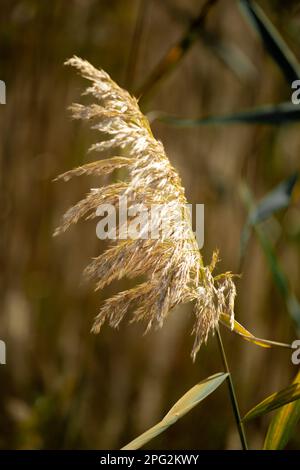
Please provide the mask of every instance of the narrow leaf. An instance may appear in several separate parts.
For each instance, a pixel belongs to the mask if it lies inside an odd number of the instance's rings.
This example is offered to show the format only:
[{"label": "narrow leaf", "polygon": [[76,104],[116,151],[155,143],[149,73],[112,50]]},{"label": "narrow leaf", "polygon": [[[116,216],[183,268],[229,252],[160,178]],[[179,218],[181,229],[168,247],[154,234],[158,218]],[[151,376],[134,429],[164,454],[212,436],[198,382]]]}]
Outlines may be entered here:
[{"label": "narrow leaf", "polygon": [[122,448],[122,450],[135,450],[140,448],[145,444],[152,440],[155,437],[163,432],[203,400],[221,385],[227,377],[228,373],[218,373],[202,381],[189,390],[186,394],[181,397],[160,422],[138,437]]},{"label": "narrow leaf", "polygon": [[285,102],[274,105],[267,105],[249,109],[241,112],[218,116],[211,116],[196,118],[181,118],[163,113],[164,112],[152,112],[148,115],[151,121],[156,120],[173,126],[186,128],[207,125],[238,124],[247,124],[278,125],[282,125],[300,121],[300,106],[294,104],[289,102]]},{"label": "narrow leaf", "polygon": [[[300,400],[297,400],[280,408],[276,413],[272,419],[270,424],[268,430],[264,444],[264,450],[276,450],[285,448],[288,442],[294,431],[295,427],[298,422],[300,418]],[[300,384],[300,369],[293,383]]]},{"label": "narrow leaf", "polygon": [[297,181],[298,179],[298,172],[296,172],[286,180],[282,182],[262,199],[256,206],[253,201],[248,201],[249,211],[248,218],[243,228],[241,236],[240,247],[241,258],[243,258],[245,254],[246,248],[250,238],[252,226],[266,219],[279,210],[288,207],[291,201],[291,197]]},{"label": "narrow leaf", "polygon": [[300,66],[293,53],[282,38],[279,33],[260,7],[253,1],[247,0],[240,0],[240,6],[250,20],[255,29],[261,38],[266,49],[270,55],[277,64],[285,77],[290,84],[295,80],[297,80],[300,76]]},{"label": "narrow leaf", "polygon": [[[291,349],[292,347],[291,345],[284,343],[269,340],[258,338],[251,333],[243,326],[238,322],[234,319],[234,327],[232,331],[242,337],[246,340],[261,347],[266,348],[276,347],[277,346]],[[221,314],[220,318],[220,322],[225,326],[231,330],[231,325],[230,316],[226,314]]]},{"label": "narrow leaf", "polygon": [[298,300],[293,293],[290,288],[290,284],[288,279],[280,264],[273,247],[267,236],[261,227],[255,224],[254,230],[257,235],[267,260],[275,282],[281,294],[285,301],[287,310],[295,322],[300,326],[300,305]]},{"label": "narrow leaf", "polygon": [[[254,227],[253,228],[264,253],[275,283],[279,291],[285,302],[287,311],[291,317],[296,323],[299,328],[300,326],[300,305],[298,300],[291,290],[289,281],[277,257],[273,246],[260,223],[250,226],[249,223],[247,223],[242,234],[241,241],[241,250],[244,254],[246,241],[249,239],[249,233],[250,227]],[[241,187],[241,193],[245,203],[247,206],[250,213],[255,209],[251,193],[247,185],[243,184]]]},{"label": "narrow leaf", "polygon": [[271,216],[274,213],[279,210],[285,208],[289,206],[291,199],[292,193],[298,179],[298,172],[297,172],[282,182],[274,189],[264,197],[250,213],[249,218],[249,223],[255,224],[264,220]]},{"label": "narrow leaf", "polygon": [[273,394],[268,397],[253,408],[247,413],[243,419],[245,421],[252,419],[265,414],[282,406],[295,401],[300,398],[300,383],[294,383],[279,392]]}]

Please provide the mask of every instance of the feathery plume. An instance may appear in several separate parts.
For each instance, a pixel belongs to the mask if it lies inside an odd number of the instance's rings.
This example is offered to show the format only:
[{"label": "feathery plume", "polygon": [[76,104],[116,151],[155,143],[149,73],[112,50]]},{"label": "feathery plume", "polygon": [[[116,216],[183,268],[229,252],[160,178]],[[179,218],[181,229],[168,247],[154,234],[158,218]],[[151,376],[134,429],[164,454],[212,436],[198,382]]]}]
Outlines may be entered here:
[{"label": "feathery plume", "polygon": [[[216,252],[209,267],[204,265],[193,230],[184,191],[179,175],[168,160],[162,143],[154,138],[148,120],[140,111],[137,100],[126,91],[118,86],[105,71],[96,69],[88,62],[75,56],[65,63],[78,69],[82,76],[91,81],[91,86],[86,89],[85,94],[94,96],[99,103],[86,106],[76,104],[71,107],[74,118],[93,121],[92,127],[109,136],[109,138],[93,145],[90,150],[103,151],[109,149],[118,150],[121,155],[87,164],[67,172],[57,178],[66,181],[74,176],[83,175],[106,175],[120,168],[126,168],[128,175],[127,180],[91,190],[84,198],[66,212],[61,225],[56,231],[55,236],[84,217],[91,218],[96,217],[98,207],[102,204],[111,204],[118,208],[122,197],[126,197],[128,209],[134,209],[141,205],[148,210],[155,204],[163,208],[154,218],[154,225],[156,229],[163,223],[173,218],[178,222],[171,224],[167,235],[161,234],[155,238],[140,237],[123,240],[117,238],[112,246],[92,261],[85,271],[87,277],[96,280],[98,290],[122,277],[133,278],[143,275],[146,280],[135,287],[117,294],[106,300],[95,319],[92,331],[98,333],[105,320],[113,327],[117,327],[129,310],[133,312],[131,321],[145,321],[147,325],[146,331],[153,327],[161,327],[168,314],[175,306],[188,302],[193,302],[195,320],[193,331],[195,337],[192,354],[194,360],[202,343],[207,341],[209,333],[217,327],[221,312],[229,314],[233,325],[234,315],[234,300],[236,292],[231,273],[227,273],[214,277],[213,273],[218,257]],[[141,227],[141,233],[146,233],[149,228],[149,220],[145,219]],[[174,215],[178,213],[183,214],[179,222]],[[119,234],[123,228],[120,224],[117,228]]]}]

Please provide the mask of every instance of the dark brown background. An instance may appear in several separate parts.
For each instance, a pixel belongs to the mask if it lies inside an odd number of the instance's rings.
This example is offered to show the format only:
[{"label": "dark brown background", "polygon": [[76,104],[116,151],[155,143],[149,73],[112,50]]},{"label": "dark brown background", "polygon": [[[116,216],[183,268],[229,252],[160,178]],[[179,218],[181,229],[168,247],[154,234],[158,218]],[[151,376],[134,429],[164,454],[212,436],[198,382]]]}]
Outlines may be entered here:
[{"label": "dark brown background", "polygon": [[[102,293],[93,293],[93,286],[81,282],[81,271],[102,247],[96,236],[94,223],[83,223],[58,238],[52,238],[52,233],[65,209],[78,200],[95,181],[78,179],[65,184],[51,181],[58,174],[96,156],[86,156],[87,149],[98,137],[84,124],[71,121],[66,107],[79,98],[85,82],[62,64],[75,53],[105,69],[119,84],[124,85],[139,2],[127,0],[73,0],[69,1],[1,0],[0,77],[7,84],[7,104],[0,107],[1,207],[1,309],[0,336],[7,344],[7,365],[0,365],[0,448],[118,448],[155,423],[184,392],[198,381],[222,369],[216,341],[212,337],[193,365],[189,355],[192,346],[190,309],[182,308],[174,311],[162,330],[142,336],[143,326],[122,325],[118,332],[105,327],[100,336],[90,335],[90,326],[102,300],[113,292],[113,286]],[[205,203],[205,236],[204,257],[208,263],[213,250],[218,246],[221,256],[220,271],[239,271],[239,243],[247,212],[241,197],[241,182],[247,182],[257,200],[299,167],[300,138],[298,125],[279,128],[239,125],[181,129],[154,123],[154,134],[163,141],[170,159],[180,172],[190,203]],[[197,41],[182,61],[151,95],[144,107],[144,111],[161,110],[189,117],[238,111],[244,108],[289,99],[290,91],[280,73],[239,11],[234,1],[222,0],[212,10],[205,27],[213,35],[238,50],[237,65],[233,68],[223,63],[212,49]],[[258,336],[288,342],[297,337],[294,324],[273,280],[261,247],[253,235],[241,268],[243,276],[238,282],[237,319]],[[262,350],[225,330],[223,334],[241,408],[243,413],[267,395],[289,384],[298,369],[291,364],[289,350]],[[239,448],[239,444],[226,388],[224,384],[201,405],[152,443],[148,448],[187,449]],[[140,47],[131,90],[143,83],[157,63],[185,30],[187,22],[197,14],[203,2],[199,0],[148,1],[141,33],[138,38]],[[300,209],[297,201],[273,220],[271,231],[277,254],[293,290],[299,295],[299,257]],[[259,2],[295,52],[300,58],[300,16],[298,2],[270,1]],[[270,416],[250,422],[247,429],[251,448],[261,447]],[[288,446],[300,449],[298,433]]]}]

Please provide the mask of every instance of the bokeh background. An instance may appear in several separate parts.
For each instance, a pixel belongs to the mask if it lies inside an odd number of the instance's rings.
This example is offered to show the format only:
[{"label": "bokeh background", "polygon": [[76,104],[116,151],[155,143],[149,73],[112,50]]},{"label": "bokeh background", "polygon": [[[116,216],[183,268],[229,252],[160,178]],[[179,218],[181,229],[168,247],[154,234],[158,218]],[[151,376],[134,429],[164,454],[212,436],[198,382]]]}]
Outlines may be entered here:
[{"label": "bokeh background", "polygon": [[[86,83],[72,70],[62,65],[74,53],[107,70],[117,82],[133,91],[139,89],[171,47],[181,38],[191,20],[197,16],[204,3],[200,0],[51,0],[2,0],[0,26],[0,77],[7,85],[7,104],[0,107],[1,202],[1,308],[0,337],[7,345],[7,364],[0,366],[0,448],[59,449],[117,449],[158,421],[183,393],[200,380],[223,369],[216,341],[212,336],[206,347],[202,347],[195,363],[190,360],[192,319],[190,308],[182,307],[171,314],[163,329],[143,336],[143,325],[128,325],[125,321],[117,332],[105,326],[98,337],[89,333],[92,321],[103,299],[115,291],[113,286],[94,294],[92,285],[82,282],[82,271],[92,257],[103,249],[103,244],[96,238],[94,222],[81,223],[60,237],[53,239],[52,234],[64,211],[83,196],[89,187],[107,182],[86,177],[65,183],[51,181],[61,172],[98,157],[86,152],[99,136],[85,124],[71,121],[67,108],[74,101],[78,101]],[[259,240],[253,232],[241,261],[239,241],[249,213],[243,197],[246,184],[256,202],[299,168],[300,137],[298,124],[276,127],[242,124],[179,128],[155,121],[153,127],[155,135],[162,140],[170,159],[180,172],[190,203],[205,203],[205,240],[203,255],[208,263],[214,249],[219,247],[221,259],[218,270],[243,273],[237,284],[237,319],[257,336],[290,343],[299,336],[287,301],[278,288]],[[221,0],[211,9],[203,27],[207,40],[199,37],[181,60],[140,102],[146,113],[158,110],[184,117],[224,114],[290,99],[291,89],[233,0]],[[222,328],[223,337],[242,413],[271,393],[288,385],[297,372],[288,349],[260,349]],[[225,384],[204,402],[147,447],[158,449],[237,449],[239,441]],[[297,190],[287,208],[270,218],[264,227],[282,271],[287,278],[290,295],[300,296],[300,205]],[[260,0],[260,4],[296,55],[300,57],[300,10],[298,1]],[[248,423],[247,432],[251,448],[261,448],[271,414]],[[299,427],[288,448],[300,449]]]}]

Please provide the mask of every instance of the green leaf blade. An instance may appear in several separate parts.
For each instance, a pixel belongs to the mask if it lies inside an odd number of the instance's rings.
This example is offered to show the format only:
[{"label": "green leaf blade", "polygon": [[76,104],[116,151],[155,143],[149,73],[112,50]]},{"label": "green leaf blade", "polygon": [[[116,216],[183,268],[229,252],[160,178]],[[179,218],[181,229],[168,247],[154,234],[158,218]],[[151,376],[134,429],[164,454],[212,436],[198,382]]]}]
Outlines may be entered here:
[{"label": "green leaf blade", "polygon": [[187,128],[210,125],[246,124],[251,125],[270,125],[268,126],[285,125],[295,123],[300,121],[300,106],[294,104],[289,102],[285,102],[277,104],[261,106],[243,111],[226,115],[201,117],[197,118],[182,118],[170,115],[160,112],[153,112],[148,114],[151,121],[156,119],[163,123],[182,128]]},{"label": "green leaf blade", "polygon": [[287,404],[291,403],[300,398],[300,383],[294,383],[278,392],[271,395],[251,409],[248,413],[244,416],[243,421],[247,421],[270,412]]},{"label": "green leaf blade", "polygon": [[[264,253],[275,283],[283,299],[284,299],[287,311],[299,328],[300,326],[300,305],[298,299],[292,291],[290,285],[289,280],[282,267],[276,254],[273,246],[261,224],[249,224],[249,217],[244,227],[241,239],[241,255],[244,256],[246,245],[250,236],[250,228],[253,228]],[[252,195],[250,190],[246,184],[241,185],[241,194],[245,204],[249,210],[249,215],[255,211],[255,207]]]},{"label": "green leaf blade", "polygon": [[[286,405],[279,409],[272,419],[269,426],[265,440],[263,450],[277,450],[285,448],[292,435],[296,425],[300,419],[300,399]],[[300,370],[295,378],[294,383],[300,383]]]},{"label": "green leaf blade", "polygon": [[260,37],[263,43],[265,48],[278,66],[288,82],[291,84],[300,77],[300,66],[295,56],[283,39],[272,23],[267,17],[263,11],[255,2],[248,0],[240,0],[239,4],[243,10]]},{"label": "green leaf blade", "polygon": [[122,448],[122,450],[137,450],[157,436],[162,433],[182,417],[219,387],[224,381],[228,377],[228,373],[217,373],[202,381],[193,387],[179,399],[160,422],[139,436]]},{"label": "green leaf blade", "polygon": [[264,348],[281,347],[290,349],[293,347],[289,344],[283,343],[269,340],[260,338],[258,338],[248,331],[245,327],[235,320],[234,321],[233,330],[231,327],[231,323],[230,316],[226,314],[222,313],[220,317],[220,322],[233,332],[240,336],[247,341]]},{"label": "green leaf blade", "polygon": [[255,209],[251,211],[249,217],[249,221],[251,224],[255,224],[267,219],[271,216],[276,212],[280,210],[288,207],[291,201],[292,193],[298,179],[298,172],[296,172],[287,179],[283,181],[274,189],[269,193],[256,205]]}]

